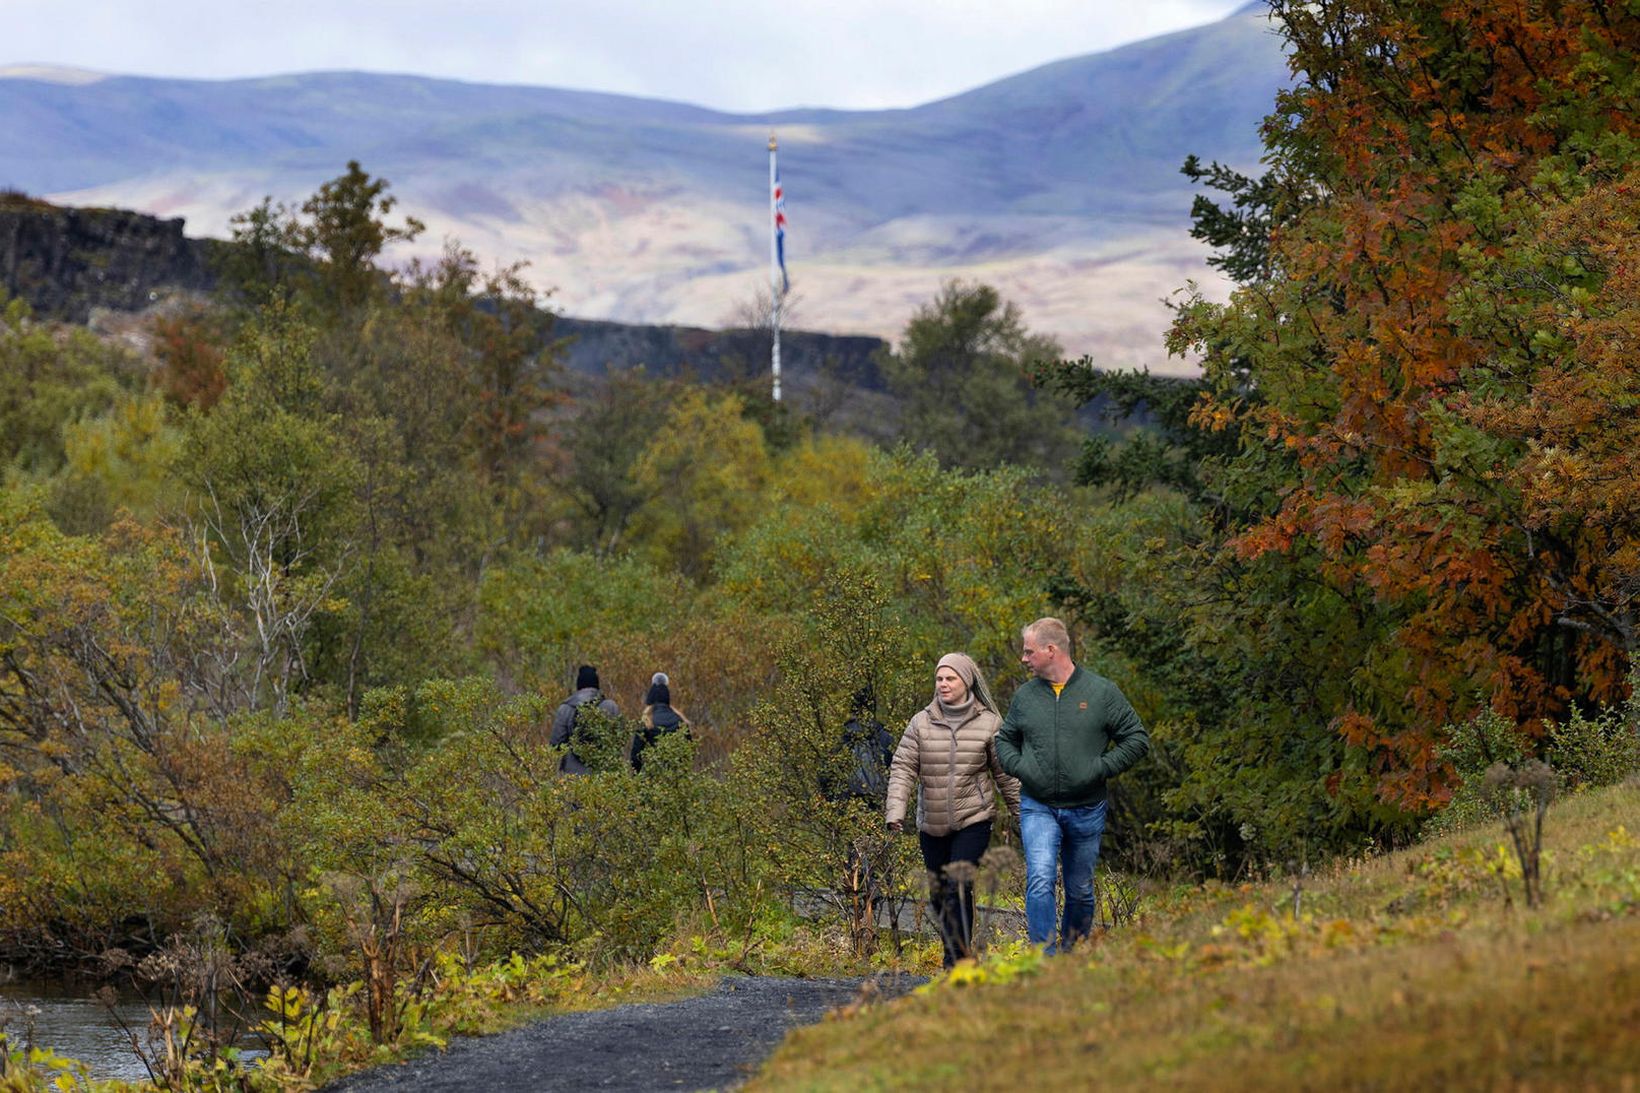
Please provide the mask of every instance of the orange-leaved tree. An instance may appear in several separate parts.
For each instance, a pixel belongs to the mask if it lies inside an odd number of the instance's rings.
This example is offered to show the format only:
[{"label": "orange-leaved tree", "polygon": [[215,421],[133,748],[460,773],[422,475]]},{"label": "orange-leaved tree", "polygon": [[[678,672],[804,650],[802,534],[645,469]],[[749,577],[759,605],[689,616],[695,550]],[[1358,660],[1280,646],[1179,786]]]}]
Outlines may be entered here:
[{"label": "orange-leaved tree", "polygon": [[1272,0],[1298,77],[1266,124],[1273,193],[1307,195],[1275,216],[1269,258],[1222,307],[1197,300],[1181,310],[1173,341],[1203,353],[1209,392],[1196,411],[1199,426],[1238,430],[1241,450],[1225,472],[1242,502],[1228,542],[1242,564],[1284,566],[1349,603],[1364,619],[1357,644],[1323,667],[1349,683],[1328,713],[1380,800],[1415,811],[1441,802],[1449,779],[1438,757],[1442,727],[1489,706],[1533,731],[1573,703],[1615,697],[1634,649],[1640,532],[1634,482],[1640,364],[1636,360],[1636,181],[1640,181],[1640,82],[1633,60],[1640,45],[1640,12],[1601,0],[1317,0]]}]

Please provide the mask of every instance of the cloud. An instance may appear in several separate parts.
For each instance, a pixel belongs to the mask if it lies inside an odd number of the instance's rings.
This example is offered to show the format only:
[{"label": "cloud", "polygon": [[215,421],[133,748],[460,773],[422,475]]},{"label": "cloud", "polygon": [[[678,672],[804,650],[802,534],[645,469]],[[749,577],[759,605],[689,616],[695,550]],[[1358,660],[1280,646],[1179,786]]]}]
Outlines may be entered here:
[{"label": "cloud", "polygon": [[331,69],[405,72],[478,81],[583,88],[688,101],[730,110],[754,111],[801,105],[864,108],[909,106],[959,92],[1029,67],[1221,18],[1243,0],[1104,0],[1076,3],[1059,0],[944,0],[938,4],[923,0],[714,0],[688,5],[650,0],[602,0],[597,4],[559,0],[480,0],[463,4],[442,0],[288,0],[227,3],[217,0],[4,0],[8,36],[0,62],[46,62],[135,74],[216,78]]}]

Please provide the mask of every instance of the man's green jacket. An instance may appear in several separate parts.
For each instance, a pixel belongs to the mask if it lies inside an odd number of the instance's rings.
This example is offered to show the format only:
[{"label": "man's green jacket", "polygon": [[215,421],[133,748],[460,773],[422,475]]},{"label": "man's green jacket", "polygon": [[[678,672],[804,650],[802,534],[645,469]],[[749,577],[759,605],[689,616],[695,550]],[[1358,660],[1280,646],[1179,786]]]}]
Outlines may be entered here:
[{"label": "man's green jacket", "polygon": [[996,738],[996,747],[1003,770],[1021,780],[1023,791],[1038,802],[1055,807],[1083,807],[1105,801],[1107,780],[1132,766],[1149,751],[1148,733],[1124,696],[1112,681],[1076,666],[1059,696],[1043,678],[1031,678],[1016,691]]}]

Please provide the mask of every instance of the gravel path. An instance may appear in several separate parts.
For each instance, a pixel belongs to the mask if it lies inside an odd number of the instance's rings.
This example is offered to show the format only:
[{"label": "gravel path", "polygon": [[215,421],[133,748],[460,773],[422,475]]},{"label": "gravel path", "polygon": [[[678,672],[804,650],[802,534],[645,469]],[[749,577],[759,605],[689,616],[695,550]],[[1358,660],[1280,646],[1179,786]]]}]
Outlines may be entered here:
[{"label": "gravel path", "polygon": [[[561,1015],[493,1036],[457,1040],[444,1052],[358,1074],[328,1087],[326,1093],[386,1093],[392,1091],[519,1093],[541,1090],[593,1089],[630,1091],[719,1089],[745,1081],[792,1027],[818,1021],[826,1011],[860,998],[864,981],[751,977],[729,977],[706,995],[671,1003],[626,1005],[606,1010]],[[903,993],[923,981],[914,977],[870,980],[883,997]]]}]

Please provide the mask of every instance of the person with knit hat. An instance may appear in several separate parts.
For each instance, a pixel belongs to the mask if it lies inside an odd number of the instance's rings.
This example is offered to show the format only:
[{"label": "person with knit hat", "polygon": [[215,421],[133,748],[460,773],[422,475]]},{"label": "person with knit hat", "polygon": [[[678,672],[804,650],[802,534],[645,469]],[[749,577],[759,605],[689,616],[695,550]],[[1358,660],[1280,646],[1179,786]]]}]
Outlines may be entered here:
[{"label": "person with knit hat", "polygon": [[646,704],[641,715],[641,727],[635,734],[631,744],[631,763],[635,771],[642,771],[642,753],[666,734],[681,730],[687,738],[689,730],[689,721],[671,705],[671,696],[668,678],[665,673],[657,673],[646,694]]},{"label": "person with knit hat", "polygon": [[912,717],[896,749],[890,771],[884,817],[890,830],[902,830],[913,782],[918,785],[917,822],[921,850],[931,883],[930,904],[943,941],[945,967],[972,954],[973,902],[972,885],[953,864],[977,863],[989,845],[999,789],[1014,816],[1019,811],[1019,783],[1003,770],[994,747],[1001,718],[983,674],[973,659],[962,652],[943,656],[936,666],[934,696],[928,705]]},{"label": "person with knit hat", "polygon": [[611,720],[619,718],[619,711],[615,702],[602,694],[596,666],[582,664],[577,668],[575,690],[560,706],[555,714],[549,744],[553,746],[568,746],[568,750],[560,764],[560,770],[566,773],[579,774],[589,773],[589,769],[575,749],[578,743],[585,743],[587,731],[586,721],[593,712]]}]

